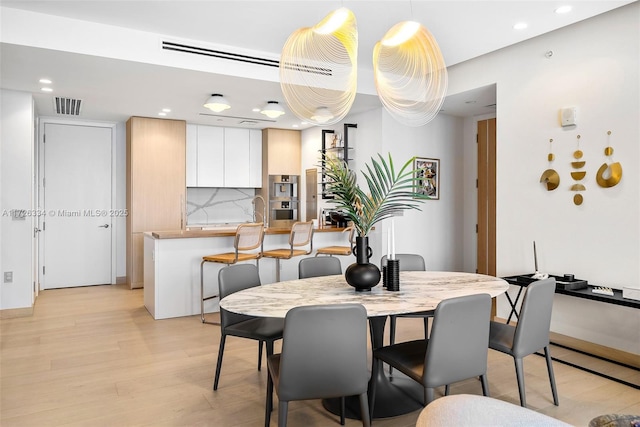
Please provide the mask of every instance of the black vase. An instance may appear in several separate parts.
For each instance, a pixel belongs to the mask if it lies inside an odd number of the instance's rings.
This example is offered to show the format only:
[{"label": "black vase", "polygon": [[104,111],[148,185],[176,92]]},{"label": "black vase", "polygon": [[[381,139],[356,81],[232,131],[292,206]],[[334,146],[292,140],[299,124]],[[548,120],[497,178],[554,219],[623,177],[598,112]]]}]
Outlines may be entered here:
[{"label": "black vase", "polygon": [[358,236],[352,250],[356,258],[356,263],[350,265],[345,272],[345,278],[348,284],[355,288],[356,292],[362,292],[369,291],[380,282],[380,271],[376,265],[369,263],[372,251],[368,244],[368,237],[360,237]]}]

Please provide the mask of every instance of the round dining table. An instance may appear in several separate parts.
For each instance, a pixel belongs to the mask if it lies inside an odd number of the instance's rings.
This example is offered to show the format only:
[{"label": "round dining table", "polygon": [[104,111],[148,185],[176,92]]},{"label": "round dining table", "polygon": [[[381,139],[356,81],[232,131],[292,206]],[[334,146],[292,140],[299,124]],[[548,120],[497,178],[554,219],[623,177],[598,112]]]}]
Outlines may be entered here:
[{"label": "round dining table", "polygon": [[[388,291],[380,285],[373,287],[369,292],[356,292],[346,281],[343,275],[324,276],[273,283],[240,291],[223,298],[220,302],[220,307],[225,310],[236,313],[260,317],[275,317],[284,318],[289,310],[295,307],[313,305],[358,303],[365,307],[370,325],[371,341],[373,350],[383,346],[384,328],[387,316],[434,310],[440,301],[460,296],[485,293],[495,297],[507,291],[509,285],[505,280],[487,275],[458,272],[432,271],[402,271],[400,275],[400,284],[399,291]],[[380,374],[370,381],[376,381],[376,401],[373,418],[383,418],[392,417],[415,411],[423,407],[423,387],[402,374],[395,371],[389,378],[381,369]],[[346,416],[352,418],[360,418],[358,399],[348,399]],[[325,408],[334,413],[339,414],[339,399],[328,399],[323,401]]]}]

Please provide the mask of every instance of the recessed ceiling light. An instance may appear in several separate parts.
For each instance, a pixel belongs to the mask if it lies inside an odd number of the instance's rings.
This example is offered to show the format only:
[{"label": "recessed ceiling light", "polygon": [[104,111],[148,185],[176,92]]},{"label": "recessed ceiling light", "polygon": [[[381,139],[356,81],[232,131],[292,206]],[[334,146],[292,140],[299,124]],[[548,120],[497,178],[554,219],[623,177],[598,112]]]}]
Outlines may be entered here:
[{"label": "recessed ceiling light", "polygon": [[562,14],[570,12],[572,9],[572,7],[568,5],[567,5],[559,7],[555,11],[555,13],[560,14]]},{"label": "recessed ceiling light", "polygon": [[259,112],[261,111],[260,108],[253,108],[252,111],[255,112]]},{"label": "recessed ceiling light", "polygon": [[165,116],[168,115],[164,112],[159,112],[158,115],[161,116]]},{"label": "recessed ceiling light", "polygon": [[163,108],[162,111],[166,113],[172,112],[171,111],[171,109],[167,108]]},{"label": "recessed ceiling light", "polygon": [[302,124],[300,125],[306,125],[309,123],[305,121],[304,121],[300,123]]},{"label": "recessed ceiling light", "polygon": [[42,87],[41,90],[45,92],[52,92],[53,90],[52,88],[46,87]]},{"label": "recessed ceiling light", "polygon": [[293,128],[297,128],[300,127],[296,124],[293,124],[292,126]]},{"label": "recessed ceiling light", "polygon": [[528,27],[527,23],[523,22],[519,22],[514,25],[513,28],[517,30],[521,30],[526,28]]},{"label": "recessed ceiling light", "polygon": [[43,84],[51,84],[52,82],[51,80],[43,78],[44,79],[40,79],[39,82]]}]

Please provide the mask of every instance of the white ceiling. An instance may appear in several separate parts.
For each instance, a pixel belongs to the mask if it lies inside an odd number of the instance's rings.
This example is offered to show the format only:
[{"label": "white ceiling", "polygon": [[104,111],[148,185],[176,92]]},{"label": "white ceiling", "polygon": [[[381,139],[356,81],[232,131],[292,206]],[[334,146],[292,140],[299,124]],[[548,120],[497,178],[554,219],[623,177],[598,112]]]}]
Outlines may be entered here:
[{"label": "white ceiling", "polygon": [[[278,55],[289,34],[298,28],[312,26],[334,9],[344,5],[352,10],[357,18],[359,42],[359,69],[371,69],[371,54],[374,44],[397,22],[410,19],[421,22],[437,38],[447,66],[456,64],[633,2],[629,1],[568,0],[500,1],[409,1],[401,0],[379,1],[316,1],[309,0],[287,1],[157,1],[153,0],[137,1],[14,1],[0,0],[1,6],[139,30],[172,37],[263,52],[269,56]],[[83,99],[82,118],[88,120],[123,121],[131,115],[156,116],[160,108],[168,107],[172,110],[168,117],[206,124],[237,126],[243,118],[259,121],[247,127],[289,127],[300,122],[291,112],[274,122],[250,110],[260,101],[284,99],[277,83],[107,58],[1,43],[1,88],[33,92],[38,114],[52,116],[53,95],[40,92],[39,79],[44,76],[52,78],[55,95]],[[472,92],[449,97],[442,108],[446,114],[467,116],[495,111],[489,104],[495,104],[495,87],[489,86]],[[234,107],[215,117],[202,106],[207,94],[222,87]],[[375,95],[359,94],[351,112],[365,111],[381,106]],[[571,4],[573,11],[563,15],[553,13],[557,6]],[[528,29],[517,31],[511,27],[520,20],[528,23]],[[69,37],[83,37],[71,33]]]}]

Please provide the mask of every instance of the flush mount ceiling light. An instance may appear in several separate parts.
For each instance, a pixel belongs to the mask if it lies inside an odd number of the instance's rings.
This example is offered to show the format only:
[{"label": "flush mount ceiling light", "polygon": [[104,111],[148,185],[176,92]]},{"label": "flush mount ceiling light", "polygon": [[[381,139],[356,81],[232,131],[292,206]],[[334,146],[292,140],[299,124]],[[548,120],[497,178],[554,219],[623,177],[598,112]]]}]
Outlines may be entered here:
[{"label": "flush mount ceiling light", "polygon": [[[289,108],[299,119],[315,124],[332,124],[338,122],[347,114],[355,99],[357,80],[357,57],[358,39],[356,19],[352,11],[345,8],[340,8],[331,13],[313,27],[300,28],[290,35],[282,50],[279,68],[282,93]],[[320,115],[315,114],[319,105],[327,111]],[[319,122],[318,117],[327,120]]]},{"label": "flush mount ceiling light", "polygon": [[266,105],[260,110],[260,113],[265,115],[270,118],[277,118],[285,114],[283,107],[276,101],[268,101]]},{"label": "flush mount ceiling light", "polygon": [[374,79],[378,95],[385,109],[399,122],[408,126],[421,126],[431,121],[441,109],[447,89],[448,75],[442,54],[436,41],[430,32],[419,23],[411,21],[405,21],[394,25],[374,47],[373,58]]},{"label": "flush mount ceiling light", "polygon": [[215,112],[221,112],[227,109],[231,108],[230,103],[220,94],[212,94],[210,98],[206,102],[203,106]]}]

